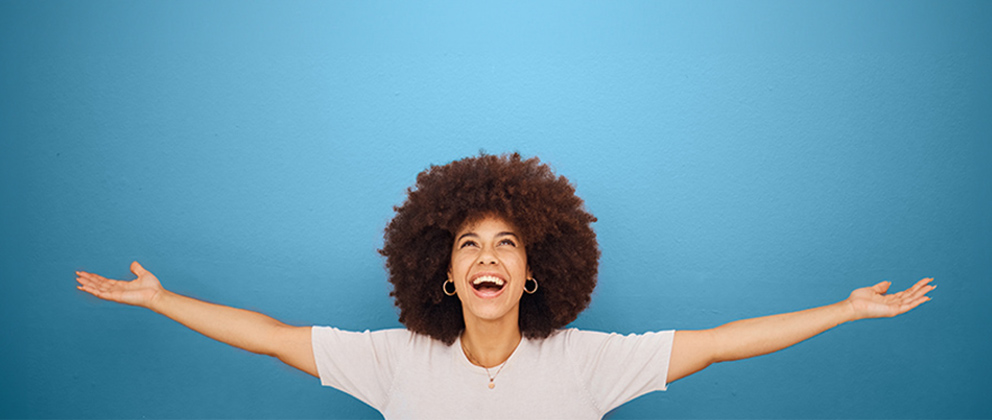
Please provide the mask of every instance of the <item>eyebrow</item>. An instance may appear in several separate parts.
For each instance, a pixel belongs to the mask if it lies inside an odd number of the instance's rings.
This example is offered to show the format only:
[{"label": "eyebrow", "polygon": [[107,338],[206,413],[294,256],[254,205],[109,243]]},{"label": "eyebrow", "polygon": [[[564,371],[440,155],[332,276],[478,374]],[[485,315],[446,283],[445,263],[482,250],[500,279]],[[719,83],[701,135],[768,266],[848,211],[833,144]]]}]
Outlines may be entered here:
[{"label": "eyebrow", "polygon": [[[480,236],[475,233],[470,232],[468,233],[463,234],[456,239],[456,243],[457,242],[461,240],[466,237],[478,237]],[[519,241],[519,238],[515,233],[511,232],[501,232],[497,234],[496,233],[495,237],[506,236],[512,236],[518,239]]]}]

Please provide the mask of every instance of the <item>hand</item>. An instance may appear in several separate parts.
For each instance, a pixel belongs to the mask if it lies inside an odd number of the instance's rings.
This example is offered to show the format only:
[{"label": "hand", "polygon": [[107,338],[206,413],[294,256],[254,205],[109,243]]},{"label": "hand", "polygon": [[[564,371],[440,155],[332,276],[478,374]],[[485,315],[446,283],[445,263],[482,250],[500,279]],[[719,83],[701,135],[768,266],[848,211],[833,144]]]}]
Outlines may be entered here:
[{"label": "hand", "polygon": [[934,279],[930,278],[924,278],[907,290],[893,294],[885,294],[892,282],[883,281],[871,287],[860,288],[852,292],[847,300],[854,311],[855,319],[887,317],[892,317],[906,312],[931,299],[926,294],[935,289],[936,285],[927,285]]},{"label": "hand", "polygon": [[159,281],[154,275],[143,268],[136,260],[130,265],[131,272],[139,277],[131,281],[123,281],[107,279],[96,274],[76,271],[78,284],[77,288],[102,299],[136,306],[149,307],[152,301],[164,291]]}]

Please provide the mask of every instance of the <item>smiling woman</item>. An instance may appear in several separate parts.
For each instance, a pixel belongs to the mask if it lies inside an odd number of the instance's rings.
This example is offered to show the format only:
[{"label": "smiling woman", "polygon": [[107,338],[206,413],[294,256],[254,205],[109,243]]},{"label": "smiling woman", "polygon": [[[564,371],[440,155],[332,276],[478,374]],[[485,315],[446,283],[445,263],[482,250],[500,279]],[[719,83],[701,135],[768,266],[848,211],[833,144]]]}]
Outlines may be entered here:
[{"label": "smiling woman", "polygon": [[479,325],[494,324],[505,324],[517,329],[520,300],[524,291],[524,283],[528,281],[534,282],[529,270],[524,245],[515,233],[515,229],[503,219],[490,216],[470,224],[460,230],[451,254],[451,262],[447,282],[453,283],[463,309],[462,314],[468,331],[477,330]]},{"label": "smiling woman", "polygon": [[[386,257],[396,304],[400,309],[400,321],[409,329],[451,344],[466,328],[463,308],[466,293],[460,291],[458,298],[446,297],[443,286],[447,279],[453,280],[455,289],[464,288],[457,263],[467,264],[470,257],[492,258],[507,255],[508,249],[527,271],[511,281],[511,286],[522,290],[524,280],[534,278],[538,288],[534,294],[515,294],[520,307],[519,330],[528,338],[543,338],[572,321],[588,306],[596,281],[599,253],[596,237],[591,225],[596,219],[584,209],[584,205],[567,179],[556,175],[536,158],[524,160],[517,154],[502,157],[486,155],[432,167],[420,174],[406,201],[386,228],[384,245],[380,253]],[[508,233],[507,237],[482,237],[483,233],[493,235]],[[502,244],[503,238],[515,241],[513,247]]]},{"label": "smiling woman", "polygon": [[404,329],[350,332],[328,327],[293,327],[254,312],[207,303],[166,291],[154,275],[133,262],[134,281],[110,280],[91,273],[77,272],[79,288],[100,298],[150,308],[212,338],[249,351],[273,356],[320,379],[322,384],[341,389],[380,411],[387,418],[600,418],[619,405],[648,392],[667,389],[668,384],[717,362],[747,358],[781,350],[847,321],[899,315],[929,300],[930,279],[923,279],[905,291],[888,295],[889,282],[855,290],[845,301],[797,312],[738,321],[707,330],[622,335],[563,328],[588,306],[596,281],[599,251],[591,223],[597,220],[585,210],[572,185],[535,158],[525,160],[516,154],[505,156],[481,155],[430,168],[419,175],[406,200],[386,229],[383,250]]}]

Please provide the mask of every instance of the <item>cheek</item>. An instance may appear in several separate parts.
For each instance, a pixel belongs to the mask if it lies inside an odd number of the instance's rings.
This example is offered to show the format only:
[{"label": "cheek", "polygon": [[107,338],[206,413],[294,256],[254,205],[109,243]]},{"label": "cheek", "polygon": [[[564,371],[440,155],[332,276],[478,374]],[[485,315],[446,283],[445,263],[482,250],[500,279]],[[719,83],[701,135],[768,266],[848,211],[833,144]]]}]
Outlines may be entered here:
[{"label": "cheek", "polygon": [[514,252],[504,257],[504,262],[515,270],[526,270],[527,265],[527,261],[526,254],[519,252]]},{"label": "cheek", "polygon": [[454,254],[456,255],[452,255],[448,271],[450,273],[453,275],[466,273],[471,266],[472,261],[464,255]]}]

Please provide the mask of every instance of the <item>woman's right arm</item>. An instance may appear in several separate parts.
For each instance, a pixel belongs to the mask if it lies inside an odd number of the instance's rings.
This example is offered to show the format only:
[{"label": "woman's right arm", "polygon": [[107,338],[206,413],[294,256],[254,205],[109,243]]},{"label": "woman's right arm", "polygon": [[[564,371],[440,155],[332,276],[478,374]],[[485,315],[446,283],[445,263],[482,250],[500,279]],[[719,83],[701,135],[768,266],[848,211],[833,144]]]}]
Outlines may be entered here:
[{"label": "woman's right arm", "polygon": [[170,292],[162,287],[158,279],[136,262],[132,262],[131,271],[138,277],[131,281],[110,280],[95,274],[84,272],[76,272],[80,289],[102,299],[147,308],[174,320],[208,337],[230,345],[256,353],[275,357],[287,364],[314,376],[318,376],[311,345],[311,327],[290,326],[260,313],[209,303]]}]

